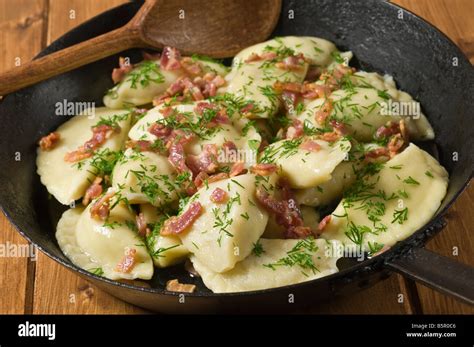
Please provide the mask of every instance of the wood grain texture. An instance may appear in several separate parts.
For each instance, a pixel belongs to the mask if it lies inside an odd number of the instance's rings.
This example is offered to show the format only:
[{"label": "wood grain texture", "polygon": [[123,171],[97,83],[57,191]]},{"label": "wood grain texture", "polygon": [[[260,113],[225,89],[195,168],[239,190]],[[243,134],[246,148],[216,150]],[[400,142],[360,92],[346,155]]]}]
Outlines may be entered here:
[{"label": "wood grain texture", "polygon": [[[474,0],[395,0],[394,2],[408,9],[433,24],[457,44],[470,60],[474,64],[474,22],[472,18],[474,11]],[[471,184],[453,206],[446,217],[448,223],[446,229],[438,235],[427,245],[428,249],[462,262],[474,266],[474,238],[471,230],[474,223],[473,207],[474,203],[474,188]],[[421,306],[424,313],[432,314],[443,313],[457,313],[474,314],[474,307],[464,304],[421,285],[417,285]],[[452,255],[457,248],[458,255]]]},{"label": "wood grain texture", "polygon": [[[11,1],[0,1],[0,72],[14,67],[19,63],[28,61],[42,48],[43,36],[43,26],[45,18],[46,1],[39,1],[19,0],[15,2],[15,6],[11,6]],[[30,289],[34,279],[34,265],[27,257],[6,256],[8,257],[0,257],[0,313],[24,313],[30,311],[32,295]],[[12,245],[16,247],[23,247],[28,244],[9,223],[2,213],[0,213],[0,245]]]},{"label": "wood grain texture", "polygon": [[[145,311],[123,302],[100,290],[59,265],[41,253],[37,262],[28,263],[24,258],[0,258],[0,313],[20,313],[31,310],[35,313],[86,313],[90,314],[113,313],[144,313]],[[8,0],[0,0],[0,69],[12,66],[14,57],[19,56],[28,60],[44,46],[84,21],[105,10],[125,2],[127,0],[34,0],[26,0],[16,1],[13,10]],[[369,289],[348,297],[340,298],[304,312],[309,313],[416,313],[422,310],[426,313],[473,313],[472,309],[453,300],[425,288],[406,281],[397,274]],[[470,16],[473,12],[473,0],[396,0],[396,2],[427,19],[451,37],[474,62],[473,36],[474,32]],[[450,210],[447,229],[430,243],[430,249],[452,257],[452,245],[459,247],[459,260],[473,264],[474,238],[467,236],[473,223],[472,209],[474,197],[474,188],[471,187]],[[24,242],[2,214],[0,220],[0,243],[10,242],[19,243]],[[26,293],[35,290],[30,302],[26,299]],[[28,273],[35,276],[35,282],[28,280]],[[405,300],[399,304],[399,294],[403,294]]]},{"label": "wood grain texture", "polygon": [[[36,264],[36,277],[34,290],[33,313],[46,313],[51,314],[55,313],[68,314],[94,314],[119,313],[128,314],[145,312],[137,307],[127,304],[100,290],[74,274],[41,253]],[[47,44],[86,20],[108,9],[126,2],[125,0],[109,0],[105,1],[81,0],[64,1],[60,0],[51,0],[49,6]],[[75,10],[73,18],[69,15]]]}]

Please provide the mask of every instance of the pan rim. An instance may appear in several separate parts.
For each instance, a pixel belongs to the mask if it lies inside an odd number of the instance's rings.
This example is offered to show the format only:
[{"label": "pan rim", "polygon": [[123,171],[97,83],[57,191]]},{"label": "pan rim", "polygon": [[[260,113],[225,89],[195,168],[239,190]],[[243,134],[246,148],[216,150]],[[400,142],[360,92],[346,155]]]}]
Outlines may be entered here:
[{"label": "pan rim", "polygon": [[[284,292],[292,289],[313,286],[319,283],[328,282],[341,279],[350,274],[354,274],[368,267],[371,267],[377,263],[383,263],[388,259],[392,258],[398,253],[401,248],[406,247],[412,249],[419,246],[412,244],[411,246],[409,241],[418,237],[435,224],[441,218],[464,191],[468,187],[473,176],[474,171],[471,171],[469,177],[462,183],[462,187],[455,193],[451,199],[442,209],[437,211],[436,215],[427,223],[422,227],[416,230],[411,236],[404,240],[398,242],[387,251],[377,257],[365,260],[351,267],[330,275],[309,281],[278,287],[259,290],[241,292],[223,293],[207,293],[203,292],[195,293],[185,293],[187,298],[220,298],[265,295],[271,293]],[[94,281],[99,281],[109,285],[139,292],[174,297],[181,295],[184,293],[171,292],[161,288],[151,288],[143,287],[108,279],[91,273],[75,265],[69,260],[65,260],[55,255],[45,247],[40,246],[25,232],[21,229],[5,208],[3,202],[0,202],[0,208],[19,234],[23,236],[26,240],[47,256],[68,269]],[[101,17],[111,16],[113,12],[126,7],[137,6],[133,3],[126,3],[110,9],[91,18],[64,34],[42,50],[35,58],[48,54],[57,50],[55,46],[68,39],[68,35],[81,31],[92,23],[97,21]],[[388,2],[377,0],[371,0],[378,5],[390,7],[397,10],[403,9],[413,19],[420,22],[430,30],[435,30],[438,36],[443,37],[452,48],[457,51],[460,58],[470,63],[466,56],[454,42],[441,31],[429,22],[399,5]]]}]

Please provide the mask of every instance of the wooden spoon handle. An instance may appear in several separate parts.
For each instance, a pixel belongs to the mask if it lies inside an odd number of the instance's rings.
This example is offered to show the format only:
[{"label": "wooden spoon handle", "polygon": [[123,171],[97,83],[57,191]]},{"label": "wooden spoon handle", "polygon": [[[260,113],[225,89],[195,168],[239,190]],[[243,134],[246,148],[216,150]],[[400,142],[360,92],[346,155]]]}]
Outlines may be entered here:
[{"label": "wooden spoon handle", "polygon": [[4,95],[54,76],[63,73],[122,51],[136,46],[140,44],[139,36],[129,27],[125,26],[94,38],[50,54],[12,69],[0,75],[0,95]]}]

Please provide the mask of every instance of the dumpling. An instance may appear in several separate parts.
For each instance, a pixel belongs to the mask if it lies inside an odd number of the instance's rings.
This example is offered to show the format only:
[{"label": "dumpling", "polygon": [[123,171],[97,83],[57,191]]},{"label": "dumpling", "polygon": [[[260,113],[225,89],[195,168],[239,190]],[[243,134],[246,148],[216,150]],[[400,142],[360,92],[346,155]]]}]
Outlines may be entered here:
[{"label": "dumpling", "polygon": [[131,149],[127,149],[122,157],[117,163],[113,171],[112,180],[112,186],[133,204],[146,203],[150,203],[155,206],[160,206],[169,203],[178,199],[179,195],[183,190],[177,178],[176,172],[165,156],[152,152],[136,152]]},{"label": "dumpling", "polygon": [[[178,234],[185,247],[208,268],[216,272],[222,272],[232,269],[237,262],[248,256],[251,252],[254,244],[264,232],[268,219],[268,214],[264,209],[259,207],[255,195],[257,186],[263,185],[269,189],[275,189],[274,184],[271,180],[276,181],[270,176],[265,177],[246,174],[215,182],[201,188],[192,198],[190,202],[199,202],[204,210],[188,230]],[[211,195],[218,189],[225,191],[228,199],[222,203],[212,202]]]},{"label": "dumpling", "polygon": [[94,201],[85,209],[79,208],[67,210],[63,215],[58,223],[56,234],[59,246],[65,255],[76,265],[86,270],[103,276],[110,279],[150,279],[153,274],[153,263],[144,242],[128,225],[135,225],[135,215],[122,203],[117,204],[111,211],[107,221],[98,220],[91,217],[90,209]]},{"label": "dumpling", "polygon": [[118,126],[119,131],[114,131],[99,150],[107,149],[114,151],[120,150],[129,132],[132,115],[132,111],[122,110],[113,110],[105,108],[99,108],[95,110],[95,115],[91,117],[87,111],[82,115],[78,115],[61,125],[56,131],[61,136],[58,144],[48,151],[38,149],[37,162],[37,171],[40,176],[42,182],[50,193],[61,203],[65,205],[69,204],[82,197],[95,176],[96,170],[91,164],[94,157],[74,163],[65,161],[65,157],[66,153],[74,151],[92,137],[92,132],[91,128],[101,120],[115,121]]},{"label": "dumpling", "polygon": [[343,191],[353,183],[356,178],[356,174],[354,166],[354,162],[347,161],[343,161],[335,168],[331,175],[331,179],[315,187],[303,189],[295,190],[295,199],[301,204],[315,207],[328,205],[342,196]]},{"label": "dumpling", "polygon": [[293,36],[286,36],[269,40],[246,48],[236,55],[233,62],[233,67],[240,64],[249,58],[253,53],[261,55],[262,53],[276,51],[286,49],[293,50],[295,54],[302,54],[314,65],[321,67],[326,67],[334,61],[333,53],[338,51],[335,45],[331,42],[324,39],[315,37]]},{"label": "dumpling", "polygon": [[379,249],[383,246],[392,246],[398,241],[405,239],[431,219],[439,207],[446,193],[448,182],[448,173],[433,157],[412,143],[405,150],[384,164],[377,164],[372,170],[376,167],[380,169],[377,173],[369,175],[358,181],[346,191],[344,198],[332,214],[329,222],[324,229],[322,236],[327,239],[337,239],[346,244],[354,244],[372,252]]},{"label": "dumpling", "polygon": [[159,234],[159,227],[165,219],[165,216],[159,212],[157,208],[148,204],[140,204],[140,212],[142,213],[147,224],[157,224],[158,228],[156,227],[152,230],[150,235],[147,236],[147,244],[150,250],[154,265],[159,268],[163,268],[178,264],[184,261],[188,258],[189,252],[182,244],[178,236],[172,235],[164,236]]},{"label": "dumpling", "polygon": [[316,239],[311,239],[298,240],[260,239],[252,254],[240,262],[232,269],[222,273],[218,273],[210,269],[199,259],[195,256],[191,257],[195,270],[200,274],[205,285],[215,293],[226,293],[258,290],[279,287],[309,281],[338,272],[336,262],[342,255],[340,242],[336,241],[328,241],[321,239]]},{"label": "dumpling", "polygon": [[[104,104],[108,107],[113,108],[119,108],[144,105],[152,102],[154,97],[164,93],[170,85],[185,74],[183,69],[169,70],[160,69],[160,61],[145,60],[135,66],[132,71],[125,75],[124,79],[107,92],[103,99]],[[195,59],[201,63],[205,72],[213,72],[224,77],[228,70],[226,67],[217,63]]]},{"label": "dumpling", "polygon": [[[330,180],[332,173],[338,164],[347,158],[347,154],[351,148],[351,142],[343,138],[338,141],[333,143],[308,137],[289,140],[280,140],[266,147],[260,156],[259,161],[263,163],[273,163],[280,167],[281,171],[281,175],[287,179],[291,187],[299,189],[314,187]],[[305,149],[305,143],[310,143],[315,149]]]},{"label": "dumpling", "polygon": [[[317,128],[323,128],[325,124],[318,124],[315,118],[316,112],[320,110],[325,106],[327,102],[331,102],[332,106],[332,110],[329,119],[338,121],[343,123],[347,134],[352,136],[359,141],[371,141],[377,129],[392,121],[404,120],[406,127],[411,138],[418,140],[433,139],[434,133],[425,116],[421,114],[419,118],[416,119],[407,115],[390,115],[388,111],[384,111],[389,102],[398,101],[397,99],[392,100],[390,94],[384,91],[369,87],[355,87],[348,89],[340,89],[333,92],[329,97],[329,101],[324,98],[319,98],[306,103],[304,111],[296,118],[302,122],[307,122]],[[397,97],[405,98],[407,102],[410,97],[407,93],[401,94],[395,90]]]},{"label": "dumpling", "polygon": [[[412,109],[403,110],[403,108],[399,109],[401,116],[407,116],[411,119],[406,123],[413,138],[420,140],[427,140],[435,138],[434,131],[426,117],[421,111],[419,104],[407,93],[398,89],[397,88],[392,76],[388,75],[381,76],[380,74],[373,72],[358,71],[353,75],[352,80],[355,85],[359,86],[372,87],[387,94],[392,100],[403,103],[407,106],[411,106]],[[384,106],[388,106],[387,101]]]}]

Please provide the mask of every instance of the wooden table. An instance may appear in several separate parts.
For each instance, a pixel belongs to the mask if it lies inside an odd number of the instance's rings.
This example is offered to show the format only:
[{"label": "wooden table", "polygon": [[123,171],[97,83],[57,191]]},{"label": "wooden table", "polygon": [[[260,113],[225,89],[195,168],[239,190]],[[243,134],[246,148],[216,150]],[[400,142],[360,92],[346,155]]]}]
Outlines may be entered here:
[{"label": "wooden table", "polygon": [[[90,314],[95,313],[142,313],[146,311],[118,300],[78,277],[42,254],[38,254],[36,262],[26,258],[0,258],[0,313]],[[125,0],[0,0],[0,70],[15,67],[17,61],[27,61],[65,32],[101,12],[125,2]],[[310,309],[307,312],[363,314],[376,313],[404,314],[419,313],[474,313],[474,308],[470,307],[396,275],[361,293]],[[435,25],[450,37],[474,63],[474,0],[396,0],[395,2],[414,12]],[[469,235],[474,224],[474,189],[472,185],[460,198],[447,214],[448,228],[429,243],[428,248],[474,267],[474,237]],[[0,243],[25,244],[25,240],[15,231],[5,217],[0,215]],[[458,248],[458,255],[453,255],[453,247]]]}]

